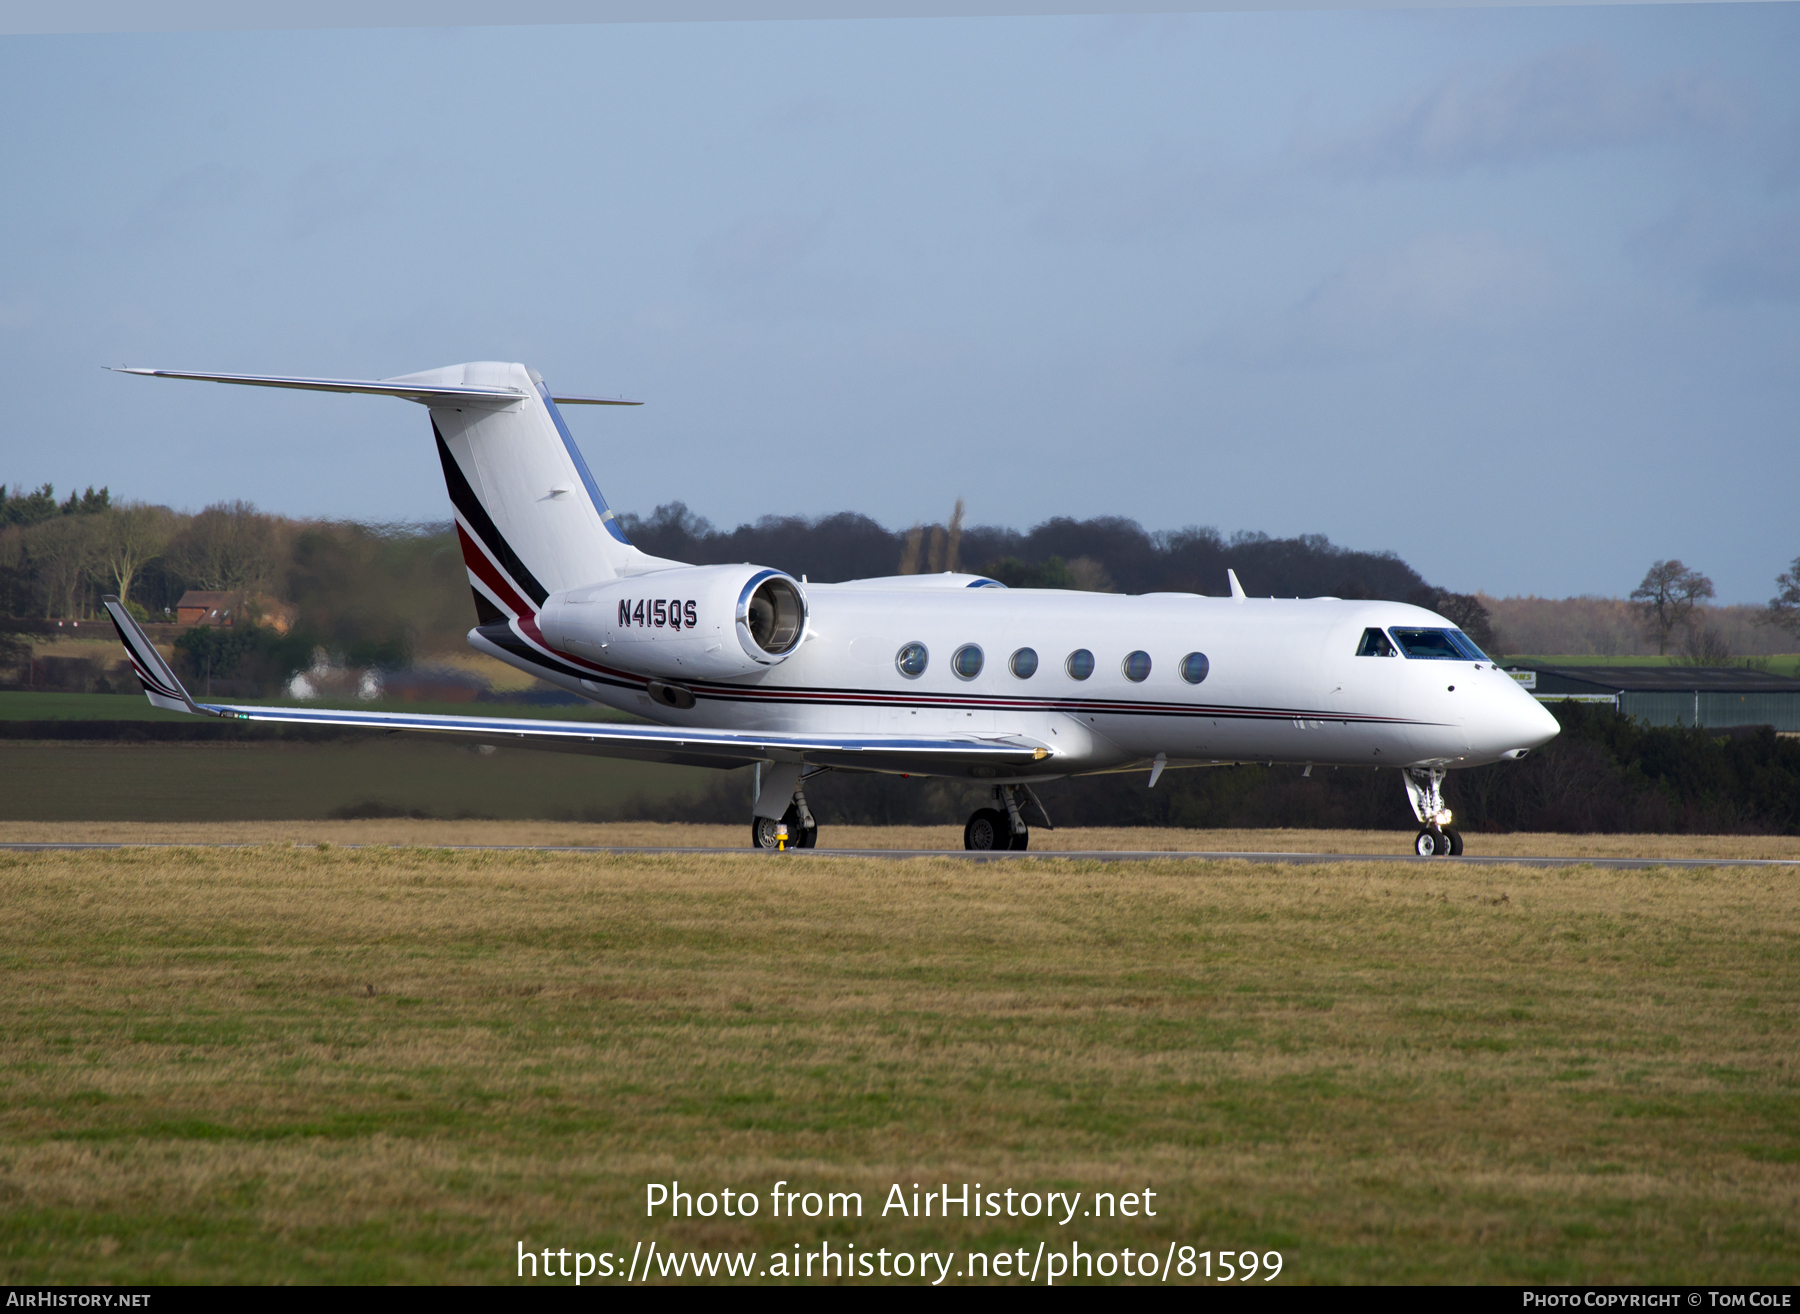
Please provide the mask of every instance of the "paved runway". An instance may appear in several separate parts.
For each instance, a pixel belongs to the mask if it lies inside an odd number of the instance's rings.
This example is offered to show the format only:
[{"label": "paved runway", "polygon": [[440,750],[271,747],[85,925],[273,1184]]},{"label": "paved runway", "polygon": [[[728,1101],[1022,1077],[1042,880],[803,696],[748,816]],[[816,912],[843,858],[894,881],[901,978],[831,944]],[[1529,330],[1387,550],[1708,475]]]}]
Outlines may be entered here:
[{"label": "paved runway", "polygon": [[[454,850],[544,852],[610,855],[740,856],[807,859],[827,857],[884,859],[949,858],[978,862],[1025,860],[1074,860],[1107,862],[1184,861],[1238,861],[1267,864],[1318,864],[1377,861],[1426,866],[1520,866],[1544,868],[1587,866],[1622,869],[1739,867],[1800,868],[1800,860],[1734,859],[1672,859],[1530,856],[1511,857],[1471,855],[1427,858],[1412,854],[1238,852],[1234,851],[1043,851],[1023,853],[934,850],[813,849],[788,851],[786,855],[744,848],[619,847],[500,845],[406,845]],[[99,843],[95,842],[51,843],[0,843],[0,851],[28,852],[102,850],[133,848],[256,848],[262,844]],[[356,849],[386,846],[330,843],[333,849]]]}]

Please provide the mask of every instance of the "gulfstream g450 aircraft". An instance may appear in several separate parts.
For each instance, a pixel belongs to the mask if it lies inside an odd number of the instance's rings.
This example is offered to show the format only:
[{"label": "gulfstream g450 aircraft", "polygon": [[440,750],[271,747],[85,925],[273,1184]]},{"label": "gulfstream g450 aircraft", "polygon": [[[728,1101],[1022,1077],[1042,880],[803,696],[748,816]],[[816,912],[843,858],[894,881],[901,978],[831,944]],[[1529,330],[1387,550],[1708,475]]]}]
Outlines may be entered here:
[{"label": "gulfstream g450 aircraft", "polygon": [[1229,597],[1018,590],[972,575],[899,576],[822,585],[759,564],[696,566],[646,555],[628,541],[563,421],[559,404],[633,404],[555,394],[525,365],[480,362],[376,381],[126,370],[158,377],[399,397],[426,405],[478,614],[468,642],[478,650],[582,696],[658,722],[645,725],[197,704],[115,598],[106,603],[149,699],[157,706],[217,717],[439,733],[636,759],[723,768],[757,764],[759,786],[750,825],[755,846],[817,843],[804,782],[829,769],[959,777],[992,785],[994,806],[977,811],[964,829],[969,849],[1026,849],[1035,781],[1141,768],[1153,788],[1164,769],[1250,762],[1395,767],[1418,818],[1418,854],[1461,852],[1440,788],[1447,770],[1520,757],[1558,733],[1555,719],[1443,617],[1391,602],[1248,598],[1232,574]]}]

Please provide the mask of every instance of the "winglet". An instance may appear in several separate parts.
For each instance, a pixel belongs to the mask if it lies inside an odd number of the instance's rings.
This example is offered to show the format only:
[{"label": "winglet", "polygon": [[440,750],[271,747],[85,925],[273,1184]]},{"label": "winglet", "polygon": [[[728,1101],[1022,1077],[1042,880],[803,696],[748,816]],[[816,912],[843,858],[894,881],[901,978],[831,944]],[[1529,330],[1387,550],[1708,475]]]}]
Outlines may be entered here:
[{"label": "winglet", "polygon": [[1235,600],[1243,600],[1247,597],[1233,569],[1228,569],[1227,573],[1231,596]]},{"label": "winglet", "polygon": [[134,671],[149,701],[155,706],[169,710],[199,714],[206,714],[195,704],[164,659],[115,595],[106,595],[103,600],[110,617],[126,649]]}]

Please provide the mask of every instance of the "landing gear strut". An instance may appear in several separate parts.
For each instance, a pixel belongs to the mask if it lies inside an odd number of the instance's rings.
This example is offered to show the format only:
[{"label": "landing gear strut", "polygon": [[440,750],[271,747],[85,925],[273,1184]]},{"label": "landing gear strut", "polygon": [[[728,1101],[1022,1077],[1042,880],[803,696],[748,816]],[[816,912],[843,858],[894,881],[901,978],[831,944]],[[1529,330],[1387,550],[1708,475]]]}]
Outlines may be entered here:
[{"label": "landing gear strut", "polygon": [[1036,805],[1052,830],[1046,809],[1026,785],[997,785],[993,792],[997,808],[983,808],[976,811],[965,825],[965,849],[972,851],[1026,851],[1029,846],[1029,831],[1022,812],[1022,805],[1028,801]]},{"label": "landing gear strut", "polygon": [[809,810],[800,780],[829,768],[815,768],[803,775],[799,766],[789,768],[785,780],[776,768],[770,770],[765,778],[762,767],[758,768],[759,803],[765,783],[771,792],[792,779],[791,801],[781,816],[752,815],[751,842],[754,848],[769,850],[785,848],[812,848],[816,846],[818,833],[817,820]]},{"label": "landing gear strut", "polygon": [[1441,786],[1448,772],[1440,768],[1408,768],[1402,772],[1410,803],[1421,826],[1415,840],[1415,853],[1420,857],[1441,856],[1460,856],[1463,852],[1463,841],[1459,832],[1450,828],[1453,813],[1443,802]]}]

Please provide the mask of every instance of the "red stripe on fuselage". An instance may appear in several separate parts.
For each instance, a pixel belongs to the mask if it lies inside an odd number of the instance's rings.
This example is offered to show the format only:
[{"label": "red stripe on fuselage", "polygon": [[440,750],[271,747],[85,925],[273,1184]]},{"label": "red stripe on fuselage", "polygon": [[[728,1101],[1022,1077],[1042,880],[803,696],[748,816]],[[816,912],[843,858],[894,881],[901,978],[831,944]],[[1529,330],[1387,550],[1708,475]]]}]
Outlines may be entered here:
[{"label": "red stripe on fuselage", "polygon": [[466,568],[492,591],[500,603],[512,610],[516,617],[532,616],[535,611],[505,577],[487,553],[458,520],[456,527]]}]

